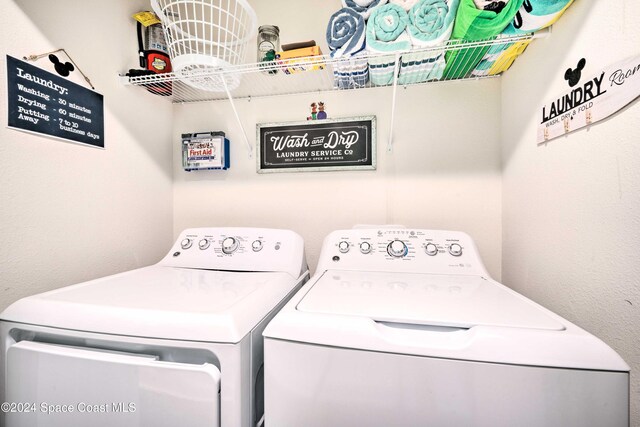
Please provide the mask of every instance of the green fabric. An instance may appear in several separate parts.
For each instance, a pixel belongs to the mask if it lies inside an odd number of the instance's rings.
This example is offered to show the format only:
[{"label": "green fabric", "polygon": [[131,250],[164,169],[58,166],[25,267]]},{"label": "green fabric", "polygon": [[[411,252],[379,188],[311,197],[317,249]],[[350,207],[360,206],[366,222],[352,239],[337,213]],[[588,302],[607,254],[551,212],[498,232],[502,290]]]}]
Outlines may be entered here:
[{"label": "green fabric", "polygon": [[[498,35],[513,21],[524,0],[509,0],[500,13],[477,9],[473,0],[461,0],[456,16],[452,35],[452,39],[471,41],[489,39]],[[444,73],[443,79],[454,79],[466,77],[482,59],[490,46],[486,46],[448,51],[446,55],[447,66]]]}]

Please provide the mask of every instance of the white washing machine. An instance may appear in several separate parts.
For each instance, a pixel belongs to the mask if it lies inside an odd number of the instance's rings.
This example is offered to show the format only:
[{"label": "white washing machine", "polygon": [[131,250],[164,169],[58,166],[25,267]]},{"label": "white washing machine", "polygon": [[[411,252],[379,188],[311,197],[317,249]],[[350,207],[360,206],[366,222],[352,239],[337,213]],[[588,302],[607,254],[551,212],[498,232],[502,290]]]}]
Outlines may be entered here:
[{"label": "white washing machine", "polygon": [[494,427],[625,427],[629,425],[629,367],[610,347],[585,331],[488,277],[471,237],[461,232],[401,229],[339,230],[326,237],[316,273],[273,319],[265,330],[265,420],[268,427],[408,427],[412,426],[457,427],[471,426]]},{"label": "white washing machine", "polygon": [[25,298],[13,304],[0,315],[2,369],[0,381],[3,418],[1,425],[9,427],[247,427],[263,424],[263,329],[270,319],[308,278],[302,238],[293,232],[285,230],[241,228],[199,228],[184,231],[165,258],[155,265]]}]

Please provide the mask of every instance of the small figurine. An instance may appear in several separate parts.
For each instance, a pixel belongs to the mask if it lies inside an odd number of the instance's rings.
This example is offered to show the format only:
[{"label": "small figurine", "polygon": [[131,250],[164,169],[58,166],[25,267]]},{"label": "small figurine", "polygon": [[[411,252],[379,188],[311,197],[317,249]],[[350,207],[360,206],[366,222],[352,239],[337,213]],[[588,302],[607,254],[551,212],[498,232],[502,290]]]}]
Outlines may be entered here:
[{"label": "small figurine", "polygon": [[317,104],[314,102],[310,105],[311,109],[311,116],[307,117],[307,120],[316,120],[317,116]]},{"label": "small figurine", "polygon": [[318,107],[319,111],[317,114],[317,119],[326,119],[327,117],[327,115],[324,109],[324,102],[320,101],[318,104]]}]

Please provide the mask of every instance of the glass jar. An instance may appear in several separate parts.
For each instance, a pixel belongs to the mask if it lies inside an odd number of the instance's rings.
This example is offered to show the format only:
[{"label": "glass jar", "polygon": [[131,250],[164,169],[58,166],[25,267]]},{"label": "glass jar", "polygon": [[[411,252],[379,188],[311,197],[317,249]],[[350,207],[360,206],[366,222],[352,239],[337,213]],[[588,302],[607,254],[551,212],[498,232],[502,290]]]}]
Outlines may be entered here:
[{"label": "glass jar", "polygon": [[[258,62],[270,62],[274,63],[268,65],[275,65],[275,54],[280,51],[279,28],[273,25],[264,25],[259,27],[257,41],[257,56]],[[270,74],[277,74],[276,68],[271,70],[264,70]]]}]

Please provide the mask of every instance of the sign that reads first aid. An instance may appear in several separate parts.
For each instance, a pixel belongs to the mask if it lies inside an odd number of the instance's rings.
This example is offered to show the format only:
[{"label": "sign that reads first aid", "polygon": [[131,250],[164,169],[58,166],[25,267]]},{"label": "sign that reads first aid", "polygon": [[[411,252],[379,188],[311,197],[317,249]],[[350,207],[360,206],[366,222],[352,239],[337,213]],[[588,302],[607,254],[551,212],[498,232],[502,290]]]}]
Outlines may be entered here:
[{"label": "sign that reads first aid", "polygon": [[537,144],[542,143],[605,119],[623,108],[640,96],[640,55],[616,63],[590,76],[583,76],[582,72],[586,64],[586,59],[582,59],[577,63],[576,67],[567,69],[564,77],[570,89],[546,102],[540,111],[540,122],[537,133]]}]

